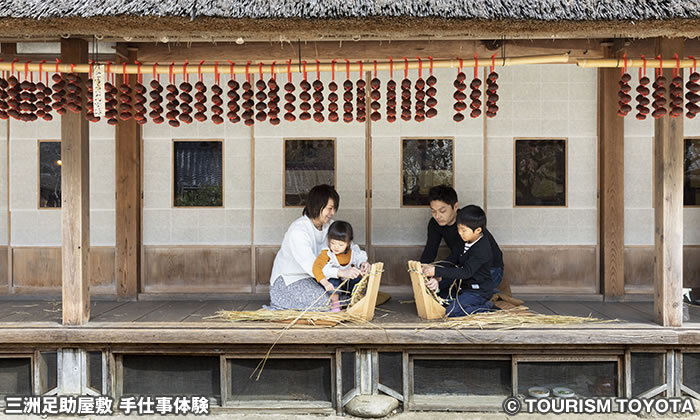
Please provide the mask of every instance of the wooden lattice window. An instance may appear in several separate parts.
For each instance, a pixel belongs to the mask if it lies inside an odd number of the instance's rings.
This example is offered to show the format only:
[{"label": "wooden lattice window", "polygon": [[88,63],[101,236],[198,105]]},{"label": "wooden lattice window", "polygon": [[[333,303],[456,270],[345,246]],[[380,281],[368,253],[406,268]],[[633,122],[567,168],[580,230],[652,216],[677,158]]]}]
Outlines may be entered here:
[{"label": "wooden lattice window", "polygon": [[684,146],[684,206],[700,206],[700,138],[693,138],[691,139],[685,139]]},{"label": "wooden lattice window", "polygon": [[284,139],[284,207],[303,207],[309,190],[313,187],[321,184],[336,185],[335,167],[336,167],[335,141],[331,139]]},{"label": "wooden lattice window", "polygon": [[173,177],[174,193],[173,203],[175,207],[223,207],[223,141],[219,140],[195,141],[177,140],[173,142],[174,147]]},{"label": "wooden lattice window", "polygon": [[2,356],[0,359],[0,396],[15,396],[22,395],[27,396],[32,394],[31,367],[32,365],[30,357],[6,357]]},{"label": "wooden lattice window", "polygon": [[447,185],[454,188],[454,142],[452,138],[402,138],[402,166],[401,170],[402,206],[429,206],[428,192],[432,187],[440,185]]},{"label": "wooden lattice window", "polygon": [[516,139],[514,146],[514,206],[561,207],[567,206],[567,139]]},{"label": "wooden lattice window", "polygon": [[38,159],[39,163],[38,170],[38,183],[39,189],[38,208],[61,208],[61,169],[62,165],[61,154],[61,142],[58,140],[40,140],[38,143]]},{"label": "wooden lattice window", "polygon": [[619,361],[592,361],[555,360],[551,361],[519,361],[517,367],[518,394],[528,395],[545,390],[550,393],[550,397],[568,397],[572,396],[581,397],[613,397],[620,396],[619,365]]}]

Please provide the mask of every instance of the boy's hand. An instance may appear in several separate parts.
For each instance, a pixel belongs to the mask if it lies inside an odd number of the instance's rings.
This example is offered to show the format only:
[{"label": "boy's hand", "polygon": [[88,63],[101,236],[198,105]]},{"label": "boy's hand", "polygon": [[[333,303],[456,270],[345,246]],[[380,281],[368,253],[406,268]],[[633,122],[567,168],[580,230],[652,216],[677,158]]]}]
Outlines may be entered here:
[{"label": "boy's hand", "polygon": [[335,287],[326,279],[323,279],[320,283],[325,289],[325,290],[329,292],[333,292],[335,291]]},{"label": "boy's hand", "polygon": [[370,269],[371,265],[367,262],[364,262],[360,264],[360,271],[364,274],[368,273]]},{"label": "boy's hand", "polygon": [[437,291],[439,286],[439,283],[437,279],[435,278],[431,278],[426,284],[428,288],[429,288],[434,291]]},{"label": "boy's hand", "polygon": [[435,267],[431,265],[422,265],[422,271],[425,276],[429,277],[433,277],[435,274]]},{"label": "boy's hand", "polygon": [[359,269],[355,267],[350,267],[346,269],[342,269],[338,270],[338,276],[342,278],[354,279],[354,278],[358,277],[361,273]]}]

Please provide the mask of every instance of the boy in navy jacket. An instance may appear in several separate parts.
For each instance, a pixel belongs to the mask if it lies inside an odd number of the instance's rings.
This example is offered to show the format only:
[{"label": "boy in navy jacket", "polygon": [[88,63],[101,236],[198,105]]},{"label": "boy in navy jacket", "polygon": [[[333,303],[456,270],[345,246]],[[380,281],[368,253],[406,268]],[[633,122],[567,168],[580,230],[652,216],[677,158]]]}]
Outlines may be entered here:
[{"label": "boy in navy jacket", "polygon": [[447,317],[457,317],[488,310],[494,308],[490,301],[494,293],[494,282],[491,274],[492,256],[492,247],[488,238],[484,233],[486,226],[486,215],[480,207],[473,205],[469,205],[459,210],[456,219],[457,228],[460,236],[464,241],[464,248],[459,258],[459,265],[455,267],[442,267],[430,265],[422,265],[423,274],[429,277],[441,277],[442,281],[438,282],[435,278],[431,278],[427,285],[430,289],[438,291],[439,287],[449,287],[449,294],[452,299],[446,309]]}]

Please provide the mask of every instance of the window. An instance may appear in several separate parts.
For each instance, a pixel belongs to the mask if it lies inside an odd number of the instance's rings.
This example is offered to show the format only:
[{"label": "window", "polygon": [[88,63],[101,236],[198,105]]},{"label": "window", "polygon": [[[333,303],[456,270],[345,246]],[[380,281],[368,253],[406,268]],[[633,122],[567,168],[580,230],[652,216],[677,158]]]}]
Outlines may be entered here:
[{"label": "window", "polygon": [[39,208],[61,208],[61,144],[59,140],[41,140],[38,142],[39,164],[38,172],[39,184]]},{"label": "window", "polygon": [[174,164],[173,168],[174,184],[174,207],[223,207],[223,142],[219,140],[211,141],[179,141],[174,141]]},{"label": "window", "polygon": [[441,185],[448,185],[454,188],[454,143],[452,138],[426,139],[415,139],[403,138],[402,143],[402,206],[425,206],[429,205],[428,193],[431,187]]},{"label": "window", "polygon": [[700,138],[695,138],[693,139],[685,139],[684,148],[684,206],[700,206]]},{"label": "window", "polygon": [[566,195],[567,182],[566,173],[566,139],[516,139],[514,149],[514,198],[515,206],[567,206]]},{"label": "window", "polygon": [[305,200],[309,190],[316,185],[323,184],[335,186],[335,148],[334,140],[328,139],[319,140],[303,139],[285,139],[284,144],[284,206],[289,207],[300,207],[305,205]]}]

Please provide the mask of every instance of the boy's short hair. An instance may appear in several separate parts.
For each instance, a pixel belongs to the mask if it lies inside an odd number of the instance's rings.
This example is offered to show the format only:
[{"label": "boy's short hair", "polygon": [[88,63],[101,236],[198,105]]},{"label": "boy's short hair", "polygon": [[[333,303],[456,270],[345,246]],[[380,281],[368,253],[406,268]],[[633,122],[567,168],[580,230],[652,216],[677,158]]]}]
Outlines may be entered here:
[{"label": "boy's short hair", "polygon": [[305,201],[305,206],[303,210],[303,215],[309,217],[310,219],[314,219],[318,218],[321,212],[331,198],[334,202],[337,211],[339,207],[340,198],[338,194],[332,186],[325,184],[313,186],[309,192]]},{"label": "boy's short hair", "polygon": [[353,229],[350,223],[343,221],[335,221],[330,225],[328,232],[328,240],[337,240],[349,243],[353,242]]},{"label": "boy's short hair", "polygon": [[474,231],[478,228],[485,229],[486,227],[486,215],[482,208],[478,206],[474,205],[469,205],[460,209],[457,214],[456,219],[456,224],[466,226]]},{"label": "boy's short hair", "polygon": [[440,185],[431,188],[428,193],[429,201],[441,201],[453,207],[458,201],[458,197],[456,191],[451,187],[447,185]]}]

